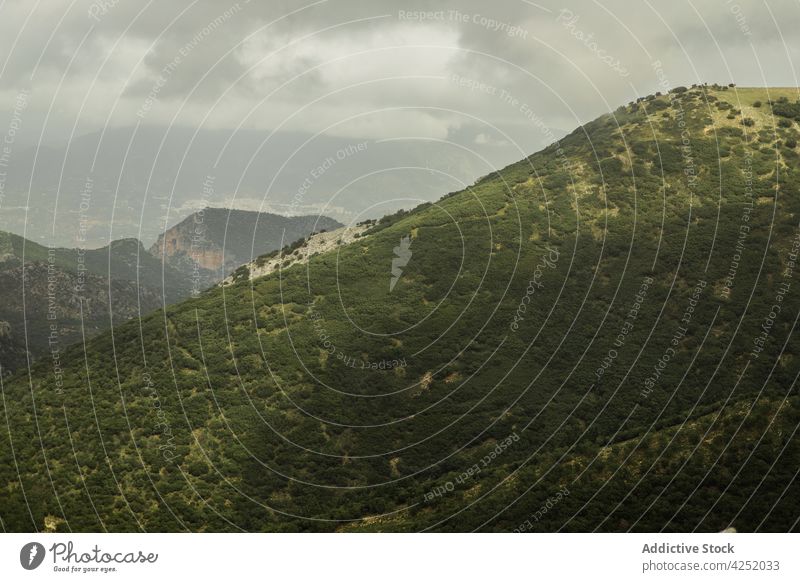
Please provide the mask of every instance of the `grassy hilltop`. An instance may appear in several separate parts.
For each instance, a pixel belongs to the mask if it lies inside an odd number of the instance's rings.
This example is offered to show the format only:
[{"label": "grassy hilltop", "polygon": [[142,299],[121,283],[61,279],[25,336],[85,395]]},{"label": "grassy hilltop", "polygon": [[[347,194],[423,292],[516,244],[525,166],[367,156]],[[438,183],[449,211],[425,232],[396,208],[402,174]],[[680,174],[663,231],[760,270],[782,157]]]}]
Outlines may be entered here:
[{"label": "grassy hilltop", "polygon": [[[351,244],[272,275],[219,288],[107,333],[64,355],[63,390],[57,390],[47,361],[3,386],[0,439],[0,517],[5,530],[381,531],[593,531],[717,531],[732,525],[741,531],[797,529],[800,400],[795,382],[800,369],[795,325],[800,314],[800,275],[794,262],[800,246],[800,166],[798,162],[798,90],[702,86],[645,98],[592,121],[551,146],[438,201],[382,219]],[[394,262],[405,238],[410,257]]]}]

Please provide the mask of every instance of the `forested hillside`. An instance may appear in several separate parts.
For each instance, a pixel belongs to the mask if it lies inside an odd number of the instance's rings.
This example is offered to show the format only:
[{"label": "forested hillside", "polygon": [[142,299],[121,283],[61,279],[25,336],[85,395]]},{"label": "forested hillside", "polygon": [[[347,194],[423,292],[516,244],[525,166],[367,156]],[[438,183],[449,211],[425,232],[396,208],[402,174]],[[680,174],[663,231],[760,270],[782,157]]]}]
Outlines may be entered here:
[{"label": "forested hillside", "polygon": [[31,359],[47,355],[58,365],[61,349],[130,319],[152,312],[165,304],[173,303],[190,296],[192,280],[149,255],[137,239],[122,239],[98,249],[55,248],[43,246],[10,233],[0,232],[0,291],[2,295],[0,306],[0,366],[4,375],[27,366]]},{"label": "forested hillside", "polygon": [[359,531],[515,531],[718,531],[732,525],[740,531],[796,531],[800,517],[798,355],[800,212],[797,90],[701,86],[643,98],[579,128],[559,142],[438,201],[379,220],[354,242],[264,277],[242,280],[116,328],[66,353],[60,387],[47,361],[3,384],[0,418],[0,516],[5,530],[110,531]]}]

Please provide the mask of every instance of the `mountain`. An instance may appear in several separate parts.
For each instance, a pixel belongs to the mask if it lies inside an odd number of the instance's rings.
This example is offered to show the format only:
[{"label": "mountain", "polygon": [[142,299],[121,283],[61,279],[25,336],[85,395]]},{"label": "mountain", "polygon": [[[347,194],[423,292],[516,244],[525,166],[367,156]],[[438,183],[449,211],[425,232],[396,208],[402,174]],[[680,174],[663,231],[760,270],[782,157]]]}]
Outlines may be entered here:
[{"label": "mountain", "polygon": [[555,144],[441,199],[385,218],[315,256],[304,241],[242,267],[227,284],[105,333],[65,352],[59,386],[47,361],[3,383],[2,409],[9,430],[0,431],[0,511],[4,530],[108,531],[723,531],[785,531],[798,529],[800,483],[797,479],[800,353],[795,328],[800,312],[795,270],[800,250],[797,89],[749,89],[701,85],[643,98],[582,126]]},{"label": "mountain", "polygon": [[191,215],[159,236],[157,241],[150,249],[150,254],[159,259],[163,258],[167,264],[198,281],[201,289],[219,281],[236,268],[255,257],[277,250],[288,244],[304,238],[314,232],[333,230],[341,227],[342,223],[324,216],[309,216],[287,217],[266,213],[216,208],[207,208]]},{"label": "mountain", "polygon": [[15,235],[0,232],[0,287],[4,300],[0,306],[0,364],[5,374],[27,365],[29,359],[49,354],[57,363],[61,349],[123,321],[145,314],[189,296],[191,289],[190,280],[171,267],[162,268],[161,262],[147,253],[139,241],[129,239],[116,241],[101,249],[80,249],[48,248]]},{"label": "mountain", "polygon": [[165,232],[148,253],[137,239],[121,239],[99,249],[48,248],[10,233],[0,233],[0,287],[6,300],[0,307],[0,362],[5,374],[28,365],[28,359],[48,354],[59,365],[60,351],[70,344],[79,342],[121,322],[150,313],[162,307],[190,297],[215,283],[253,256],[279,249],[285,243],[293,243],[315,231],[338,228],[342,224],[326,217],[285,217],[264,213],[209,208],[194,214]]}]

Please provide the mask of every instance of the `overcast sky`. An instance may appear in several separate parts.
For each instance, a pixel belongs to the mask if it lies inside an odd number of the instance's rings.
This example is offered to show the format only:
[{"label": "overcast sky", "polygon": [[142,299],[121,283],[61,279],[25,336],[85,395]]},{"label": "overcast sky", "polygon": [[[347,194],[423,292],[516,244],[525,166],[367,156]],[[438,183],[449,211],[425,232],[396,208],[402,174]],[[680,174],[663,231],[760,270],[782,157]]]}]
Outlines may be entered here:
[{"label": "overcast sky", "polygon": [[800,51],[800,4],[795,0],[769,0],[764,2],[619,0],[558,2],[514,0],[438,2],[406,2],[334,0],[311,2],[196,0],[145,1],[139,0],[7,0],[0,5],[0,104],[4,118],[12,119],[20,91],[29,92],[19,134],[24,141],[58,141],[110,125],[173,124],[219,128],[239,127],[320,132],[332,135],[376,139],[416,136],[502,147],[521,139],[523,149],[547,136],[547,129],[568,130],[639,95],[652,93],[660,86],[653,63],[660,60],[670,86],[698,82],[735,82],[741,85],[797,86],[795,63]]}]

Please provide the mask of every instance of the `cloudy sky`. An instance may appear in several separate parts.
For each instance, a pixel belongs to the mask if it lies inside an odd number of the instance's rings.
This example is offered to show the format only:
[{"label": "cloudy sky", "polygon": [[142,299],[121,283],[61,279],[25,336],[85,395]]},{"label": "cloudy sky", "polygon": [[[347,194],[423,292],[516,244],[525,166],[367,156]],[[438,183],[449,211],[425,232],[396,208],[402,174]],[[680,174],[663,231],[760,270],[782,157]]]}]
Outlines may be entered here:
[{"label": "cloudy sky", "polygon": [[280,1],[172,0],[165,2],[135,0],[6,0],[0,9],[0,103],[6,118],[12,116],[19,91],[31,92],[24,122],[26,139],[52,141],[104,127],[133,125],[137,123],[295,130],[378,139],[405,136],[468,139],[484,144],[504,141],[497,131],[518,130],[505,142],[530,131],[532,114],[553,128],[566,129],[659,87],[652,62],[660,61],[671,85],[699,82],[735,82],[741,85],[797,85],[795,65],[800,49],[800,4],[795,0],[740,1],[714,0],[695,2],[681,0],[530,2],[525,0],[471,1]]},{"label": "cloudy sky", "polygon": [[796,62],[800,53],[800,3],[796,0],[731,1],[577,0],[556,3],[548,0],[445,1],[263,0],[149,0],[4,0],[0,4],[0,131],[11,127],[16,147],[66,143],[72,138],[108,128],[173,127],[225,130],[252,129],[356,140],[424,140],[463,149],[492,165],[503,165],[524,157],[576,126],[633,99],[669,86],[708,82],[797,87]]}]

